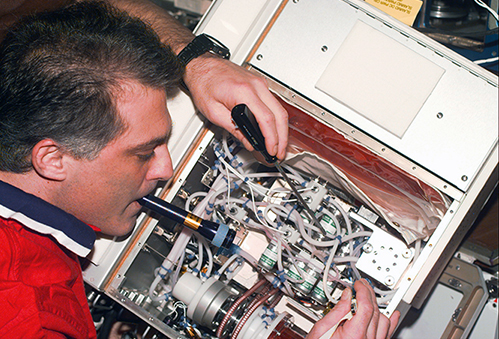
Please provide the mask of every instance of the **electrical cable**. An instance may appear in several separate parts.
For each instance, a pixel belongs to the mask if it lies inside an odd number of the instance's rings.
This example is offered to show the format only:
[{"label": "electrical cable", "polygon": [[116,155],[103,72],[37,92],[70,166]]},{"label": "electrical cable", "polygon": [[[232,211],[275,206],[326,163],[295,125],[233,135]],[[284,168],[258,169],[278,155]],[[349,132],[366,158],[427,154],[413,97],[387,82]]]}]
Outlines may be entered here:
[{"label": "electrical cable", "polygon": [[476,4],[484,8],[494,17],[496,21],[499,21],[499,16],[497,12],[495,11],[481,0],[474,0]]}]

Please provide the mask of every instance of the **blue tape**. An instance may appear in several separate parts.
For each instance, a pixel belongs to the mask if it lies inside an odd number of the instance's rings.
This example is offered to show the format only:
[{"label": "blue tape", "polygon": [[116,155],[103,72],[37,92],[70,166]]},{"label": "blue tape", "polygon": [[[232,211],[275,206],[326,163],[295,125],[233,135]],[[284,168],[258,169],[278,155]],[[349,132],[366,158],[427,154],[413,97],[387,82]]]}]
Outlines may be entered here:
[{"label": "blue tape", "polygon": [[173,271],[170,269],[168,269],[162,265],[160,267],[168,273],[171,273]]},{"label": "blue tape", "polygon": [[293,205],[293,206],[290,210],[286,218],[289,219],[290,219],[291,215],[291,214],[297,207],[297,205]]},{"label": "blue tape", "polygon": [[286,281],[286,276],[284,271],[283,270],[281,271],[276,271],[276,273],[280,281],[283,283]]},{"label": "blue tape", "polygon": [[222,244],[226,237],[229,230],[229,228],[226,224],[222,223],[219,226],[217,231],[211,243],[215,246],[217,247],[221,247]]}]

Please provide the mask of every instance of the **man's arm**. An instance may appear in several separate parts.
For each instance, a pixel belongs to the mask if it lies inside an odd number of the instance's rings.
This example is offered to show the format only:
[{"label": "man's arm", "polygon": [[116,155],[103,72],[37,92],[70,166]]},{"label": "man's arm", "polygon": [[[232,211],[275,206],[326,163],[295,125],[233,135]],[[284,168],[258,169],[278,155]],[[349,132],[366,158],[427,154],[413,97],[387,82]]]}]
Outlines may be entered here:
[{"label": "man's arm", "polygon": [[[227,130],[243,142],[247,149],[252,149],[248,142],[232,122],[230,115],[231,109],[238,104],[245,103],[254,114],[266,139],[266,148],[271,155],[277,155],[280,159],[284,159],[288,138],[288,129],[287,112],[269,91],[265,80],[249,72],[243,68],[229,61],[205,53],[203,56],[194,59],[187,65],[184,80],[190,92],[196,107],[213,123]],[[136,16],[150,23],[165,43],[169,44],[177,55],[195,36],[164,10],[148,0],[108,0],[111,4]]]}]

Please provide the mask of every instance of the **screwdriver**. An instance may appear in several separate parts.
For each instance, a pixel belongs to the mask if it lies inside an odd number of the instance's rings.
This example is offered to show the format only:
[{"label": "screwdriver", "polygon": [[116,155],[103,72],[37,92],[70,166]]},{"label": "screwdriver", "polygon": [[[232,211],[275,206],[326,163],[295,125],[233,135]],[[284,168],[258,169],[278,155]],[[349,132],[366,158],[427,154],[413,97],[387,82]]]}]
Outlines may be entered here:
[{"label": "screwdriver", "polygon": [[234,122],[239,129],[255,150],[259,152],[264,157],[266,162],[275,166],[290,187],[300,203],[302,204],[305,210],[314,223],[319,229],[324,236],[326,236],[325,230],[316,217],[314,212],[310,208],[301,195],[278,161],[277,157],[271,155],[267,152],[265,144],[265,139],[253,114],[245,104],[237,104],[232,110],[231,115]]}]

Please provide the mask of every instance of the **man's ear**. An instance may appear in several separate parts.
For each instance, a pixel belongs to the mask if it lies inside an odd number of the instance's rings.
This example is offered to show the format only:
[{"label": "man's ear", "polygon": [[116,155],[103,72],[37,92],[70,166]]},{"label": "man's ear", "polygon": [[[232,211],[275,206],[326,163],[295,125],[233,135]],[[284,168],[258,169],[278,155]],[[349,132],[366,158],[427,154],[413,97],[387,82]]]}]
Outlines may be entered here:
[{"label": "man's ear", "polygon": [[65,179],[67,175],[67,165],[64,160],[67,155],[58,143],[51,139],[44,139],[37,143],[32,150],[32,162],[34,169],[40,176],[50,180],[61,181]]}]

